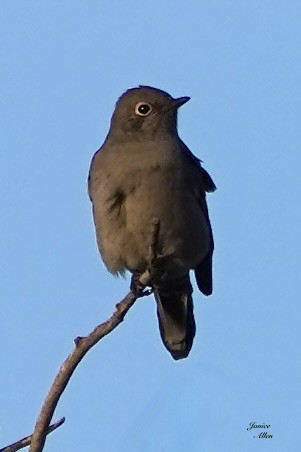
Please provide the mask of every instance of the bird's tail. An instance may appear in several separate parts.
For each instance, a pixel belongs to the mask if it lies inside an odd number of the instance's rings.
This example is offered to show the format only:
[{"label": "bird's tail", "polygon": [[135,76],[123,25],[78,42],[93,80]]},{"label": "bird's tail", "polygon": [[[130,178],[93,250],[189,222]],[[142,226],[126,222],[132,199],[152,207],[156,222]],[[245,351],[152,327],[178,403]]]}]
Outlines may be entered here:
[{"label": "bird's tail", "polygon": [[157,313],[161,337],[165,346],[175,360],[183,359],[187,357],[191,349],[196,330],[193,309],[192,289],[189,282],[189,286],[181,290],[177,287],[174,291],[172,285],[167,288],[169,289],[154,288],[154,293],[157,304]]}]

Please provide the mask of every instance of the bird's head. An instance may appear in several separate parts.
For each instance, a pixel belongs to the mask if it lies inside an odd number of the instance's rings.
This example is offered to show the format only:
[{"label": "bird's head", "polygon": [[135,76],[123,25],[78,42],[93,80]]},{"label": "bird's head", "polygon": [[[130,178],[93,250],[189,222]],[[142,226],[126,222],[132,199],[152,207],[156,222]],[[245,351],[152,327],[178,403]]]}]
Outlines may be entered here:
[{"label": "bird's head", "polygon": [[133,88],[126,91],[117,101],[111,121],[111,127],[109,133],[112,137],[125,135],[134,139],[149,139],[166,134],[177,134],[177,114],[178,108],[188,101],[189,97],[174,98],[164,91],[148,86],[140,86],[137,88]]}]

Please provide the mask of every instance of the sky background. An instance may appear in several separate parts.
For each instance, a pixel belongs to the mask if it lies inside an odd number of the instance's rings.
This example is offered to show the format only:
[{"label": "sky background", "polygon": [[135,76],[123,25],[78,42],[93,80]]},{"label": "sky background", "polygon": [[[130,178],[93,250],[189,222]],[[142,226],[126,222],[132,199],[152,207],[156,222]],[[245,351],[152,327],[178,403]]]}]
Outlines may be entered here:
[{"label": "sky background", "polygon": [[[1,319],[0,426],[0,448],[31,433],[43,400],[61,363],[73,348],[73,338],[86,334],[112,314],[115,303],[127,293],[129,280],[116,279],[107,273],[97,251],[86,182],[91,157],[104,140],[117,96],[130,87],[145,83],[166,90],[174,96],[191,96],[191,101],[181,109],[179,121],[180,136],[205,165],[219,189],[207,197],[216,244],[214,263],[214,294],[206,300],[196,289],[194,296],[197,335],[189,358],[175,363],[160,342],[153,298],[139,300],[119,327],[89,352],[74,374],[55,412],[54,420],[66,415],[66,423],[47,438],[46,452],[184,452],[219,452],[296,451],[300,446],[300,256],[301,90],[301,3],[297,0],[232,0],[157,1],[32,1],[0,0],[0,93],[1,113],[0,184],[1,196],[0,273]],[[271,439],[258,439],[246,427],[253,422],[270,424]]]}]

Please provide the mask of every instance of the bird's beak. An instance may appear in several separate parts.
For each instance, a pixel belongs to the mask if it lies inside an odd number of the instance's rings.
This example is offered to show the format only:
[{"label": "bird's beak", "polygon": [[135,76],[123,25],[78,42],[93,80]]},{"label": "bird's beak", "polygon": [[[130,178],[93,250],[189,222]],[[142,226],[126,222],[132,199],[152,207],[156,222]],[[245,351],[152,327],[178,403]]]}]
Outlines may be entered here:
[{"label": "bird's beak", "polygon": [[186,96],[182,97],[176,99],[173,99],[172,103],[172,107],[176,109],[177,109],[183,105],[190,100],[190,97]]}]

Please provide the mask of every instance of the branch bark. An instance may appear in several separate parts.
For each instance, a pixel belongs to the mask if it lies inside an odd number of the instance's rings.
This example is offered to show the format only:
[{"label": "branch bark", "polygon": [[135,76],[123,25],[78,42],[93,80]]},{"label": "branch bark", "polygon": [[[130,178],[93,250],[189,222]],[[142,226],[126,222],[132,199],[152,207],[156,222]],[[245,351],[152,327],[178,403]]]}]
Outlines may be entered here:
[{"label": "branch bark", "polygon": [[45,444],[48,428],[55,409],[61,396],[65,389],[74,371],[88,351],[122,322],[125,316],[137,299],[150,294],[150,291],[144,291],[145,287],[151,284],[151,276],[157,253],[157,246],[160,222],[157,218],[154,218],[151,225],[151,231],[148,262],[149,267],[139,278],[140,285],[138,289],[130,292],[126,296],[121,302],[116,305],[116,309],[111,318],[99,325],[86,337],[77,337],[75,340],[75,348],[70,354],[61,366],[57,375],[46,397],[36,422],[31,441],[29,452],[41,452]]},{"label": "branch bark", "polygon": [[[20,440],[5,447],[0,449],[0,452],[15,452],[21,449],[30,445],[32,438],[33,435],[28,435],[30,436],[25,437]],[[51,425],[47,428],[46,435],[47,435],[59,427],[65,422],[65,418],[63,417],[55,423]]]},{"label": "branch bark", "polygon": [[99,325],[86,337],[77,337],[75,340],[75,348],[61,366],[57,375],[47,395],[37,420],[31,442],[29,452],[41,452],[44,447],[48,426],[51,421],[53,414],[58,402],[68,383],[74,371],[88,351],[122,322],[124,317],[139,296],[131,292],[116,306],[116,309],[110,319]]},{"label": "branch bark", "polygon": [[75,348],[70,354],[61,366],[46,397],[36,422],[33,434],[1,449],[0,452],[14,452],[30,445],[29,452],[41,452],[43,451],[47,435],[64,423],[65,417],[53,424],[49,425],[58,402],[68,383],[74,371],[88,351],[122,322],[125,316],[137,299],[148,295],[152,292],[144,289],[151,284],[152,276],[157,257],[157,246],[160,224],[159,219],[154,218],[151,225],[151,232],[148,259],[148,267],[144,273],[140,275],[138,282],[137,287],[127,294],[122,301],[117,304],[115,311],[111,317],[106,321],[98,326],[86,337],[78,337],[74,340],[75,344]]}]

